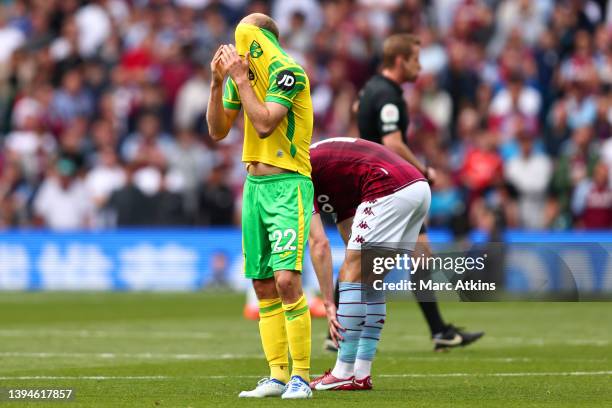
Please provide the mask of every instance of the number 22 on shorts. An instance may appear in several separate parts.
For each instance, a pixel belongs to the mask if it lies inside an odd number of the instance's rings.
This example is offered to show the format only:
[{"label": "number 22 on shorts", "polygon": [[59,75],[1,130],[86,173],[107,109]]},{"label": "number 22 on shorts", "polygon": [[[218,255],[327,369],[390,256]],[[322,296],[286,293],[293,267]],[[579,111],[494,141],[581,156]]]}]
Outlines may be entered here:
[{"label": "number 22 on shorts", "polygon": [[[293,245],[297,237],[297,232],[293,229],[290,228],[283,231],[279,230],[273,230],[272,237],[275,242],[273,246],[273,253],[278,253],[288,251],[295,251],[297,246]],[[283,238],[289,238],[283,247],[282,242]]]}]

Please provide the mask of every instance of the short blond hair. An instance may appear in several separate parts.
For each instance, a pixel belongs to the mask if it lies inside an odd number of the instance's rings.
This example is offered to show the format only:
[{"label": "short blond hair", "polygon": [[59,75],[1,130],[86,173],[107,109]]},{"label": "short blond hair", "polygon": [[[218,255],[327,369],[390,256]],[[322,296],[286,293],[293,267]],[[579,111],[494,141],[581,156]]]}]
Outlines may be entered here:
[{"label": "short blond hair", "polygon": [[415,46],[420,46],[420,40],[416,35],[407,33],[400,33],[389,36],[383,43],[382,64],[384,68],[392,67],[395,63],[396,56],[403,56],[407,58],[411,57],[414,51]]}]

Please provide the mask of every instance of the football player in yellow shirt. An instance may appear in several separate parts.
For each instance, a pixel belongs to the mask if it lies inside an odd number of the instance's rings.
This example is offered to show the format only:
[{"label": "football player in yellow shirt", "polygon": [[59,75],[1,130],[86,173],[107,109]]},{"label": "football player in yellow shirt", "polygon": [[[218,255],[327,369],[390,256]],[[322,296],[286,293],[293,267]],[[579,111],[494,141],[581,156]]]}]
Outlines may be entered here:
[{"label": "football player in yellow shirt", "polygon": [[[308,305],[302,291],[301,278],[304,249],[309,233],[314,191],[310,176],[311,170],[309,151],[313,126],[313,112],[308,78],[303,69],[279,46],[277,25],[268,15],[256,13],[244,17],[235,30],[235,45],[221,45],[211,63],[212,81],[207,113],[209,132],[214,141],[221,140],[227,135],[240,110],[244,110],[245,129],[242,161],[246,163],[248,174],[243,194],[242,229],[246,277],[252,280],[259,302],[259,326],[263,349],[270,367],[270,377],[261,380],[254,390],[241,392],[240,397],[282,396],[282,398],[310,398],[309,378],[311,345],[311,323]],[[336,319],[331,276],[318,276],[330,323]],[[292,372],[288,371],[288,351],[292,357]],[[224,88],[223,80],[229,75]]]}]

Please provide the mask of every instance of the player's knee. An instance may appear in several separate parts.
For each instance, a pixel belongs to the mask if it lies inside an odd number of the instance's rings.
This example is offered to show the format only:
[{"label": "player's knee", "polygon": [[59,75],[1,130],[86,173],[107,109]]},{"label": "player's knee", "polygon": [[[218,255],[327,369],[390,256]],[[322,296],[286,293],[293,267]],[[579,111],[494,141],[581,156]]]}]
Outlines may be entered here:
[{"label": "player's knee", "polygon": [[279,297],[275,283],[274,279],[258,279],[253,281],[253,287],[258,299],[274,299]]},{"label": "player's knee", "polygon": [[293,302],[297,300],[301,294],[301,286],[299,280],[291,273],[282,273],[277,276],[276,281],[276,286],[279,294],[281,298],[285,302]]}]

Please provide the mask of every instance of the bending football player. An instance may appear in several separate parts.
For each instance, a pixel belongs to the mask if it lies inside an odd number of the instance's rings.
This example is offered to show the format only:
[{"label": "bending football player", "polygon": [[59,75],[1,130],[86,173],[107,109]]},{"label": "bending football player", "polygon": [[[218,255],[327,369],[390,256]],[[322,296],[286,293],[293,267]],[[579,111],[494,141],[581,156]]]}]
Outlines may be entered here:
[{"label": "bending football player", "polygon": [[[371,368],[386,316],[386,307],[384,291],[366,291],[361,279],[361,248],[365,242],[415,243],[430,205],[431,195],[427,180],[416,168],[388,149],[378,144],[360,139],[346,138],[332,138],[312,145],[310,149],[313,182],[315,190],[315,213],[312,219],[309,239],[314,269],[331,268],[331,255],[319,212],[335,214],[338,229],[346,245],[346,255],[339,272],[339,304],[337,312],[338,321],[342,328],[330,324],[330,334],[339,347],[335,367],[310,383],[314,390],[367,390],[372,388]],[[329,273],[317,271],[317,275],[329,276]]]}]

